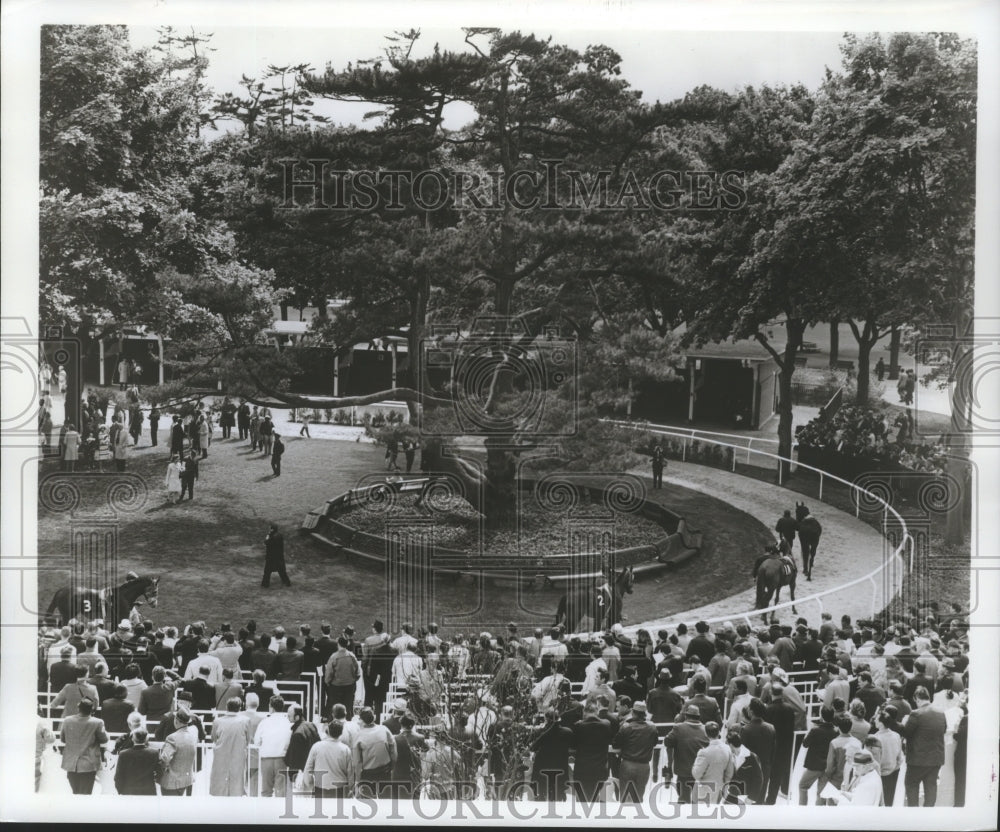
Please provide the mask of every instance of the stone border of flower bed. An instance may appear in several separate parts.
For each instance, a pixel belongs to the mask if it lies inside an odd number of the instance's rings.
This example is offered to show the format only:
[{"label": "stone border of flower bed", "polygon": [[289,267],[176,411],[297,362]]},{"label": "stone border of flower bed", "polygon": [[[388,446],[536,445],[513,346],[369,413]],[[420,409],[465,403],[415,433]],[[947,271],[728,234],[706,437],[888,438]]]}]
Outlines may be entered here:
[{"label": "stone border of flower bed", "polygon": [[[362,500],[389,500],[396,494],[422,490],[428,479],[421,477],[410,479],[394,478],[345,492],[309,512],[299,530],[336,553],[361,562],[384,566],[386,562],[388,542],[386,538],[358,530],[343,521],[343,516],[351,506]],[[616,567],[632,566],[637,577],[676,568],[699,554],[703,541],[703,532],[690,528],[684,517],[645,499],[637,511],[660,527],[664,533],[652,543],[619,549],[615,553]],[[437,574],[459,576],[479,576],[491,582],[522,582],[539,580],[556,587],[563,587],[569,579],[568,568],[572,555],[562,553],[521,559],[508,558],[505,568],[497,569],[495,557],[479,558],[460,550],[434,547],[434,562],[426,566]],[[588,492],[590,499],[603,500],[607,489],[599,486],[576,485]],[[573,575],[575,580],[590,580],[604,577],[602,570]],[[535,479],[525,478],[520,481],[521,491],[534,489]]]}]

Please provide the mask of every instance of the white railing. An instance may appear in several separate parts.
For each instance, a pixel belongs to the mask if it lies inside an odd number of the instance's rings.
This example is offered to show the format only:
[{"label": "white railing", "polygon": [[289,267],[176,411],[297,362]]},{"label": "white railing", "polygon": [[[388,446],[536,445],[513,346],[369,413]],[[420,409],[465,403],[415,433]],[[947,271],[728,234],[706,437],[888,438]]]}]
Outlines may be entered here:
[{"label": "white railing", "polygon": [[[705,620],[707,624],[720,623],[741,617],[752,628],[752,616],[771,614],[798,604],[816,603],[821,614],[824,610],[823,598],[869,583],[872,588],[872,615],[876,614],[879,584],[875,577],[884,577],[890,566],[899,566],[890,571],[889,575],[893,588],[887,594],[883,605],[887,605],[903,585],[906,573],[912,569],[914,552],[913,540],[902,517],[884,499],[873,493],[841,478],[809,465],[797,463],[798,467],[818,473],[820,478],[819,494],[821,501],[824,478],[846,485],[851,491],[855,508],[856,517],[860,518],[862,497],[872,505],[882,505],[882,534],[887,535],[890,513],[898,524],[902,536],[891,557],[884,560],[880,566],[863,576],[834,588],[757,610],[738,612]],[[659,427],[653,429],[644,425],[619,423],[640,430],[649,430],[658,434],[683,438],[691,437],[691,433],[685,428],[678,429]],[[745,449],[733,444],[705,437],[697,437],[699,441],[733,449],[733,470],[735,471],[735,451]],[[748,457],[752,453],[776,462],[793,462],[779,455],[747,447]],[[641,624],[627,627],[629,632],[648,626]],[[780,486],[782,465],[777,464]],[[908,560],[903,554],[908,551]]]},{"label": "white railing", "polygon": [[778,440],[770,437],[760,437],[712,431],[642,422],[608,419],[600,420],[621,427],[647,431],[651,433],[667,435],[679,435],[688,440],[682,446],[682,461],[686,461],[687,451],[690,440],[718,441],[719,438],[738,440],[746,443],[745,448],[741,446],[733,446],[747,452],[746,462],[750,464],[752,443],[778,447]]}]

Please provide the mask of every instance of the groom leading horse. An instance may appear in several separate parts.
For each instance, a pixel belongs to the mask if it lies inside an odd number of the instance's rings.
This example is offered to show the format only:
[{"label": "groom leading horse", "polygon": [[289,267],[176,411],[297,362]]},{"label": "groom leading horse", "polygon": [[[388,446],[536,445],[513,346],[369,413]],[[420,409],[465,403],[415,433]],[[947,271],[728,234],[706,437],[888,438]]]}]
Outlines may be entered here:
[{"label": "groom leading horse", "polygon": [[613,585],[607,580],[600,584],[578,586],[561,596],[557,610],[555,625],[565,624],[568,633],[576,631],[584,618],[591,618],[594,631],[603,631],[606,626],[621,622],[624,595],[633,593],[635,578],[633,567],[624,567],[615,577]]}]

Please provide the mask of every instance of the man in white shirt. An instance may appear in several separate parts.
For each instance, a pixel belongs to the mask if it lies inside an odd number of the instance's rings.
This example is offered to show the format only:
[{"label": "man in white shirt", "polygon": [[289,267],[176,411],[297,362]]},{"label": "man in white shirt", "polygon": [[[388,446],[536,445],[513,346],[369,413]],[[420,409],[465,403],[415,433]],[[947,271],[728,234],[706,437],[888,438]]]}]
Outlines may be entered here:
[{"label": "man in white shirt", "polygon": [[353,747],[354,741],[361,727],[360,721],[357,717],[349,718],[346,707],[342,704],[338,703],[333,706],[332,711],[332,721],[342,723],[343,727],[340,740],[349,747]]},{"label": "man in white shirt", "polygon": [[551,674],[540,681],[532,688],[531,695],[535,701],[539,713],[545,713],[549,708],[554,707],[559,697],[559,686],[565,678],[562,672],[563,666],[561,662],[553,662]]},{"label": "man in white shirt", "polygon": [[845,788],[838,791],[832,798],[840,806],[883,806],[883,786],[878,763],[874,761],[873,755],[866,750],[853,754],[853,770],[850,781]]},{"label": "man in white shirt", "polygon": [[392,667],[392,681],[399,686],[406,686],[411,679],[415,679],[423,667],[423,660],[413,652],[414,643],[410,641],[404,641],[399,655],[394,659]]},{"label": "man in white shirt", "polygon": [[258,724],[254,737],[254,746],[258,748],[261,796],[268,797],[274,795],[283,797],[285,793],[284,757],[287,752],[293,727],[285,714],[285,704],[283,698],[277,695],[271,698],[269,715]]},{"label": "man in white shirt", "polygon": [[77,650],[70,644],[69,639],[72,634],[70,627],[62,627],[60,631],[60,638],[55,642],[50,645],[47,655],[47,669],[51,669],[52,665],[59,661],[63,658],[62,653],[63,648],[69,648],[72,652],[69,658],[71,661],[75,661]]},{"label": "man in white shirt", "polygon": [[565,661],[568,654],[568,649],[566,645],[560,641],[560,630],[554,627],[542,640],[539,651],[539,660],[541,661],[547,656],[554,660]]},{"label": "man in white shirt", "polygon": [[209,644],[208,640],[203,639],[198,643],[199,654],[189,662],[184,675],[184,679],[194,679],[200,677],[200,667],[208,667],[210,671],[207,681],[211,686],[222,682],[222,664],[219,659],[208,653]]},{"label": "man in white shirt", "polygon": [[465,705],[465,711],[468,715],[465,727],[465,736],[477,738],[481,748],[486,748],[491,728],[497,720],[497,714],[492,710],[482,703],[477,708],[474,699],[468,699]]},{"label": "man in white shirt", "polygon": [[399,634],[391,641],[391,645],[397,653],[402,653],[404,646],[410,644],[416,645],[416,640],[412,633],[413,629],[413,625],[409,623],[404,623]]},{"label": "man in white shirt", "polygon": [[286,645],[286,633],[284,628],[280,624],[273,629],[271,641],[269,647],[271,651],[277,654],[284,650]]},{"label": "man in white shirt", "polygon": [[582,691],[584,695],[588,694],[595,690],[599,685],[598,676],[598,671],[601,670],[607,672],[607,665],[602,655],[602,649],[595,645],[591,650],[591,655],[592,659],[585,669],[585,678],[583,684]]},{"label": "man in white shirt", "polygon": [[470,653],[468,648],[465,644],[465,640],[463,634],[457,634],[448,651],[448,658],[454,670],[455,679],[461,679],[465,678],[470,658]]},{"label": "man in white shirt", "polygon": [[221,638],[216,646],[210,653],[210,655],[216,657],[219,661],[223,669],[229,669],[234,672],[234,676],[239,673],[239,660],[243,652],[243,648],[236,643],[235,635],[231,631],[227,631],[222,634]]}]

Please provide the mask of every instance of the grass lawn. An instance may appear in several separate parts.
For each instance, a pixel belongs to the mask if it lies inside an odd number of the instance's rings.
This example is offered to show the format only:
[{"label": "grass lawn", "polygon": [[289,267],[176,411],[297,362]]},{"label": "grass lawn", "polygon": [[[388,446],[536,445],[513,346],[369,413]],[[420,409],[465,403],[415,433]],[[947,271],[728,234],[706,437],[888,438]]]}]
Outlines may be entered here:
[{"label": "grass lawn", "polygon": [[[146,436],[128,462],[128,475],[137,475],[147,487],[147,498],[117,517],[118,570],[161,574],[158,609],[146,612],[158,625],[178,625],[204,618],[211,627],[226,619],[238,627],[252,618],[266,629],[280,623],[288,627],[328,620],[338,627],[350,624],[364,633],[374,617],[386,618],[391,601],[398,610],[398,599],[387,599],[385,574],[377,568],[349,562],[297,532],[309,509],[383,471],[383,452],[371,444],[287,437],[281,478],[273,478],[268,459],[250,453],[246,442],[215,440],[201,466],[194,499],[173,507],[166,502],[163,484],[167,455],[163,445],[150,450]],[[625,612],[631,623],[663,616],[725,597],[752,585],[748,571],[732,569],[773,538],[765,524],[708,495],[668,484],[650,496],[688,518],[690,526],[705,531],[705,545],[700,555],[675,572],[643,579],[626,601]],[[527,628],[552,622],[559,594],[550,588],[519,593],[512,588],[484,587],[471,580],[441,579],[435,586],[432,614],[448,631],[497,628],[512,619]],[[40,503],[38,533],[40,610],[45,610],[55,590],[69,583],[71,528],[90,525],[88,519],[107,511],[107,488],[121,476],[109,471],[73,475],[82,495],[75,517]],[[275,575],[268,590],[260,588],[264,538],[270,521],[279,524],[286,537],[286,556],[292,587],[284,589]],[[39,476],[43,490],[46,476],[59,474],[57,462],[46,462]]]}]

